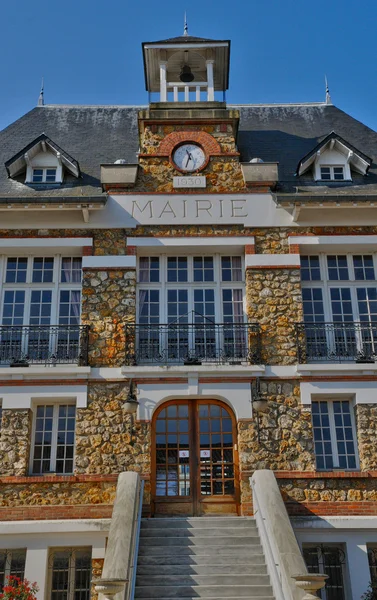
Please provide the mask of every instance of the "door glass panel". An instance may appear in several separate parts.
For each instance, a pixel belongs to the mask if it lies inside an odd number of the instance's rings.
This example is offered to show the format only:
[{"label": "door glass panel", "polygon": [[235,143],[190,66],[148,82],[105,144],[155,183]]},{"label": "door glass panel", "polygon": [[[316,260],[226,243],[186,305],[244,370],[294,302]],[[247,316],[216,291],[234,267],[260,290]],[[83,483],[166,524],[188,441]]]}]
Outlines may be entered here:
[{"label": "door glass panel", "polygon": [[[188,405],[170,405],[159,413],[156,420],[156,429],[159,433],[156,436],[156,496],[180,497],[190,495],[190,459],[189,438],[188,434],[189,428],[189,416]],[[177,431],[185,433],[177,435]]]},{"label": "door glass panel", "polygon": [[202,496],[216,495],[217,496],[230,495],[234,494],[234,461],[233,446],[232,421],[227,410],[220,407],[214,404],[209,405],[200,403],[198,411],[200,436],[199,443],[200,481],[200,492]]}]

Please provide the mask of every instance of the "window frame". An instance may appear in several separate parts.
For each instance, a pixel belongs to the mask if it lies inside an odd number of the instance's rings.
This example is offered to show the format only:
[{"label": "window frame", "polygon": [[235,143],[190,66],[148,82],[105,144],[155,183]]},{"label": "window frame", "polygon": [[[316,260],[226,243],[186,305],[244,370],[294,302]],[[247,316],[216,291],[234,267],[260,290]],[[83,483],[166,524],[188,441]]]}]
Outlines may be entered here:
[{"label": "window frame", "polygon": [[[31,173],[31,182],[29,183],[38,184],[44,184],[59,183],[58,178],[58,167],[56,166],[32,166]],[[47,171],[51,171],[49,170],[54,170],[55,172],[55,177],[53,181],[47,181]],[[42,180],[40,181],[35,181],[34,178],[34,172],[37,171],[42,171]]]},{"label": "window frame", "polygon": [[[0,549],[0,554],[5,554],[6,558],[5,560],[4,577],[4,584],[6,576],[12,575],[12,555],[18,554],[24,557],[24,567],[23,572],[25,573],[26,558],[27,548],[9,548],[7,549]],[[2,585],[0,580],[0,590],[2,590]]]},{"label": "window frame", "polygon": [[[78,258],[82,259],[82,255],[73,255],[70,253],[58,254],[41,252],[37,252],[25,255],[14,252],[3,256],[0,260],[0,325],[3,325],[3,312],[5,292],[10,291],[17,290],[25,292],[23,319],[22,326],[26,326],[30,325],[30,310],[32,291],[48,290],[52,292],[51,303],[50,326],[58,325],[59,318],[60,296],[60,291],[65,290],[72,290],[80,292],[80,325],[81,321],[82,289],[82,276],[80,282],[61,282],[61,276],[63,265],[63,259],[70,258]],[[35,258],[54,258],[53,274],[53,278],[52,282],[33,282],[33,267]],[[6,282],[7,266],[8,260],[14,258],[27,258],[26,282]]]},{"label": "window frame", "polygon": [[91,595],[91,590],[93,554],[93,550],[92,546],[78,546],[76,547],[57,547],[49,548],[48,557],[47,587],[48,593],[48,598],[51,598],[52,593],[53,573],[53,558],[55,553],[60,552],[67,552],[71,555],[69,556],[68,577],[68,587],[66,591],[67,600],[74,600],[75,596],[76,560],[76,553],[81,552],[88,552],[90,555],[90,572],[89,595],[89,599]]},{"label": "window frame", "polygon": [[[241,289],[242,293],[243,323],[247,323],[246,298],[246,283],[245,260],[244,256],[233,252],[224,253],[195,252],[190,254],[174,253],[170,252],[157,255],[145,253],[137,258],[137,289],[136,306],[137,322],[139,322],[140,300],[140,292],[146,290],[159,290],[159,325],[168,324],[167,299],[167,294],[168,290],[188,290],[188,312],[192,312],[194,305],[194,289],[214,289],[215,316],[215,324],[224,324],[223,301],[222,291],[225,289]],[[168,258],[178,258],[183,257],[188,259],[187,269],[188,271],[188,282],[177,282],[168,281],[168,269],[167,271]],[[213,257],[214,278],[213,281],[194,281],[194,268],[193,259],[196,257]],[[139,281],[140,265],[140,259],[145,258],[156,257],[158,256],[160,260],[159,275],[159,282]],[[222,257],[234,257],[241,258],[241,281],[222,281]]]},{"label": "window frame", "polygon": [[[315,467],[317,472],[347,471],[348,472],[360,471],[360,464],[358,444],[356,423],[354,407],[354,399],[349,396],[341,396],[334,398],[333,396],[325,395],[315,395],[311,397],[312,402],[327,402],[328,406],[330,437],[333,461],[333,468],[319,468],[317,465],[317,460],[315,447],[313,417],[313,413],[311,409],[311,422],[313,434],[313,449],[316,465]],[[339,457],[337,445],[337,441],[333,404],[335,401],[345,401],[349,403],[351,424],[353,437],[353,442],[355,450],[355,460],[356,464],[355,468],[347,468],[339,466]]]},{"label": "window frame", "polygon": [[[302,542],[301,547],[303,557],[305,549],[313,548],[317,550],[318,566],[318,573],[325,573],[325,564],[321,556],[319,551],[322,547],[331,549],[332,548],[338,548],[344,555],[344,561],[340,563],[342,576],[343,592],[344,600],[348,599],[349,579],[349,571],[347,553],[347,545],[341,542],[329,542],[319,543],[314,541],[312,542]],[[328,596],[326,585],[320,591],[322,600],[327,600]],[[306,565],[305,558],[304,560]]]},{"label": "window frame", "polygon": [[[322,297],[324,312],[324,322],[331,323],[335,322],[332,314],[331,301],[331,288],[350,288],[350,292],[353,318],[353,322],[360,322],[360,316],[357,295],[357,288],[370,288],[377,289],[377,253],[369,252],[339,252],[334,251],[333,253],[313,252],[302,254],[301,256],[319,256],[320,280],[301,280],[301,288],[318,288],[322,290]],[[328,277],[327,256],[346,256],[349,278],[348,280],[330,280]],[[355,280],[355,272],[353,256],[372,256],[375,276],[374,280],[361,279]]]},{"label": "window frame", "polygon": [[[76,435],[77,413],[77,404],[75,400],[69,399],[65,400],[60,398],[58,399],[42,400],[34,402],[32,408],[32,430],[30,451],[29,464],[29,476],[39,476],[55,474],[59,476],[72,476],[74,472],[76,453]],[[62,473],[56,473],[57,446],[59,411],[59,407],[63,405],[76,406],[75,421],[75,428],[73,448],[72,468],[72,472]],[[40,472],[34,472],[33,467],[36,432],[37,406],[53,406],[53,415],[52,436],[51,445],[50,468],[52,464],[56,470]]]},{"label": "window frame", "polygon": [[[320,181],[329,181],[333,182],[346,181],[346,172],[345,165],[343,164],[319,164]],[[335,178],[334,168],[335,169],[339,169],[337,168],[341,168],[343,173],[343,177],[341,179],[339,178]],[[322,168],[330,169],[330,177],[329,179],[323,178],[322,173]]]}]

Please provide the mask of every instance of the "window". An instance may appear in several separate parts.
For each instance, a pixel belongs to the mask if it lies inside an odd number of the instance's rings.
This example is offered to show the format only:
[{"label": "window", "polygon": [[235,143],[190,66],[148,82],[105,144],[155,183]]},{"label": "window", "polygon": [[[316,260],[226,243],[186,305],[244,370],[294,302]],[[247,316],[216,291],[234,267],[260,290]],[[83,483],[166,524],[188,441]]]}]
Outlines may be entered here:
[{"label": "window", "polygon": [[321,166],[320,169],[321,176],[321,180],[335,181],[339,180],[343,180],[345,179],[344,174],[344,167],[342,166]]},{"label": "window", "polygon": [[244,267],[242,257],[213,255],[173,256],[160,255],[159,257],[139,257],[139,263],[137,300],[138,304],[139,344],[139,357],[156,361],[167,360],[179,362],[185,359],[205,354],[206,359],[213,360],[220,355],[235,359],[236,355],[245,356],[247,343],[246,329],[241,327],[245,322],[244,299]]},{"label": "window", "polygon": [[52,183],[56,182],[56,178],[57,168],[34,168],[33,170],[32,183]]},{"label": "window", "polygon": [[4,585],[6,585],[8,576],[16,576],[22,578],[24,577],[25,564],[26,556],[26,551],[22,549],[14,549],[10,550],[0,550],[0,590],[2,591]]},{"label": "window", "polygon": [[356,452],[355,431],[352,409],[349,401],[345,400],[339,400],[329,401],[325,400],[317,401],[312,401],[312,417],[314,444],[315,448],[316,465],[318,470],[331,470],[335,468],[344,469],[354,469],[358,468]]},{"label": "window", "polygon": [[375,584],[377,584],[377,544],[372,544],[374,545],[368,545],[368,559],[370,571],[371,581]]},{"label": "window", "polygon": [[51,473],[68,474],[73,472],[76,406],[68,404],[48,404],[46,405],[38,405],[35,410],[34,441],[32,451],[32,473],[36,474]]},{"label": "window", "polygon": [[327,359],[339,360],[372,359],[377,355],[377,328],[374,323],[377,319],[377,254],[354,255],[345,253],[336,255],[321,254],[301,257],[301,269],[303,305],[306,338],[307,354],[316,360]]},{"label": "window", "polygon": [[[3,284],[0,296],[0,325],[10,326],[8,330],[3,329],[0,341],[0,362],[4,364],[22,356],[35,361],[44,361],[48,358],[57,362],[64,359],[68,363],[77,353],[79,341],[79,329],[72,327],[80,324],[81,297],[81,257],[67,257],[57,255],[48,257],[31,256],[27,257],[9,257],[3,261]],[[62,326],[54,329],[50,326]],[[28,330],[23,326],[29,326]]]},{"label": "window", "polygon": [[91,549],[69,548],[71,549],[56,549],[51,552],[49,559],[49,587],[50,589],[49,600],[90,600],[91,576]]},{"label": "window", "polygon": [[307,567],[309,573],[322,573],[328,575],[324,588],[318,592],[319,596],[322,600],[345,600],[346,596],[346,591],[344,582],[345,568],[345,553],[340,545],[330,544],[326,546],[322,545],[314,546],[305,545],[303,548],[303,554]]}]

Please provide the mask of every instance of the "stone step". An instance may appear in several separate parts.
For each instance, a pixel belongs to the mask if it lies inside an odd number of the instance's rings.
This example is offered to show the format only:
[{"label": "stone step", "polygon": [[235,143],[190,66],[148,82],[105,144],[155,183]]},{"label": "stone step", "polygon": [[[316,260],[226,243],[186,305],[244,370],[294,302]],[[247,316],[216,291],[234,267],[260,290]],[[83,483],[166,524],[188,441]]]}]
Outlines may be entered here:
[{"label": "stone step", "polygon": [[201,529],[209,527],[211,528],[224,527],[235,527],[239,528],[250,527],[256,527],[256,523],[254,518],[250,517],[187,517],[183,518],[159,518],[141,519],[141,529],[154,528],[175,528],[192,529],[196,528]]},{"label": "stone step", "polygon": [[231,575],[244,574],[253,575],[257,574],[262,575],[267,575],[267,569],[266,564],[261,561],[260,564],[241,563],[239,559],[233,564],[229,564],[225,560],[223,564],[203,564],[202,560],[197,564],[144,564],[142,563],[137,565],[137,576],[159,576],[176,575],[181,576],[194,575],[222,575],[227,574]]},{"label": "stone step", "polygon": [[225,555],[234,555],[239,557],[239,559],[243,559],[254,554],[263,554],[262,548],[258,539],[258,543],[243,545],[231,545],[227,543],[224,545],[220,545],[208,544],[208,541],[200,545],[167,545],[162,546],[143,544],[145,545],[139,544],[139,555],[155,555],[163,557],[169,554],[174,556],[185,555],[208,555],[212,556]]},{"label": "stone step", "polygon": [[268,574],[250,574],[216,574],[212,575],[208,574],[202,575],[143,575],[136,578],[136,587],[142,587],[146,586],[155,587],[166,586],[170,587],[205,586],[217,586],[221,587],[226,586],[252,586],[261,585],[268,586],[270,582]]},{"label": "stone step", "polygon": [[157,537],[161,538],[170,537],[202,537],[206,536],[211,537],[239,536],[240,537],[248,535],[259,536],[256,527],[248,528],[219,527],[217,528],[203,528],[199,529],[197,528],[193,529],[179,528],[168,528],[164,529],[156,528],[142,529],[140,532],[140,538],[146,538]]},{"label": "stone step", "polygon": [[209,541],[212,546],[231,546],[238,545],[247,546],[260,543],[260,539],[258,535],[250,535],[250,532],[246,535],[225,535],[218,537],[212,535],[205,532],[198,532],[198,535],[194,537],[178,537],[174,536],[170,537],[140,537],[139,544],[139,548],[155,546],[163,547],[172,545],[185,547],[192,546],[208,545]]},{"label": "stone step", "polygon": [[214,565],[219,566],[220,570],[224,566],[231,568],[236,565],[261,565],[265,564],[265,558],[261,546],[254,548],[248,549],[247,556],[242,546],[242,552],[233,552],[233,554],[228,553],[223,555],[219,554],[219,549],[215,546],[215,551],[206,555],[198,553],[198,554],[177,555],[173,553],[169,554],[155,555],[139,554],[138,559],[138,570],[143,564],[150,567],[157,566],[172,566],[179,569],[182,566],[191,566],[195,567],[198,565],[205,567],[207,565]]},{"label": "stone step", "polygon": [[255,600],[255,595],[262,598],[269,597],[273,597],[271,585],[241,585],[237,586],[221,585],[203,585],[201,586],[135,586],[135,599],[176,598],[227,598],[231,597],[238,598],[251,598]]}]

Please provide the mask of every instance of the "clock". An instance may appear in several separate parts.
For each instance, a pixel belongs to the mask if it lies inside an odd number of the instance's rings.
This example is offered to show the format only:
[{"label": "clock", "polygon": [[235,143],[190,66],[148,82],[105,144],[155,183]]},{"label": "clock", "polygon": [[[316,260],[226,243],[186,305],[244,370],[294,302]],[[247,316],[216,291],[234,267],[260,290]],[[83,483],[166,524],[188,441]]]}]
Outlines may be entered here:
[{"label": "clock", "polygon": [[203,150],[199,145],[191,143],[185,143],[176,148],[173,153],[172,157],[174,164],[180,171],[191,172],[196,171],[202,168],[206,165],[207,161],[206,156]]}]

